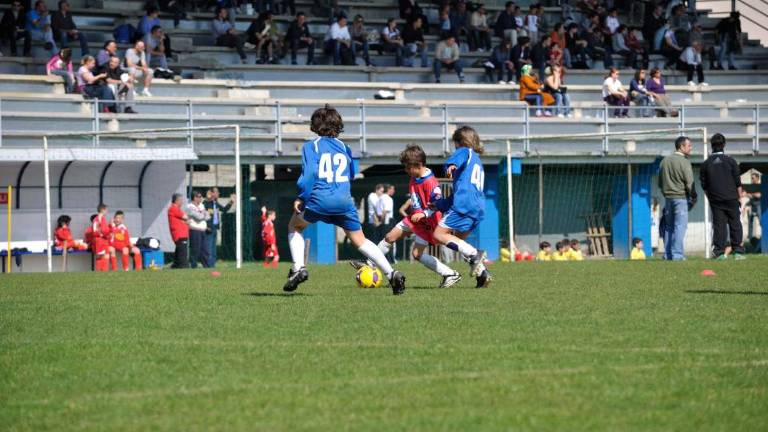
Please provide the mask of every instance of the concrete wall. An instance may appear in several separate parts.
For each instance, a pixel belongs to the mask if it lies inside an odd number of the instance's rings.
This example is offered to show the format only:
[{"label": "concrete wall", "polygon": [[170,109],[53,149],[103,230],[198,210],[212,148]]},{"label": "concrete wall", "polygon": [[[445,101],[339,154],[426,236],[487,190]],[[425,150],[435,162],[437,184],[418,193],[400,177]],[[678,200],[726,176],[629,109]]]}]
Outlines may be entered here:
[{"label": "concrete wall", "polygon": [[[126,213],[126,223],[134,237],[152,236],[160,239],[164,251],[172,251],[173,247],[168,230],[166,212],[172,193],[184,191],[185,165],[183,161],[152,162],[144,177],[143,208],[138,207],[138,179],[144,162],[116,162],[110,167],[104,180],[104,201],[109,207],[110,215],[119,208]],[[77,238],[81,238],[89,222],[89,216],[94,213],[99,202],[99,180],[105,166],[104,162],[74,162],[67,171],[63,184],[61,209],[59,205],[58,190],[60,175],[65,166],[64,162],[51,163],[50,172],[51,184],[52,228],[60,214],[69,214],[72,218],[72,233]],[[25,171],[21,181],[20,208],[16,208],[16,193],[14,193],[12,241],[45,241],[46,235],[43,166],[35,161]],[[0,164],[0,186],[15,185],[23,162]],[[2,208],[0,224],[3,228],[0,238],[6,241],[5,228],[7,221],[6,209]]]}]

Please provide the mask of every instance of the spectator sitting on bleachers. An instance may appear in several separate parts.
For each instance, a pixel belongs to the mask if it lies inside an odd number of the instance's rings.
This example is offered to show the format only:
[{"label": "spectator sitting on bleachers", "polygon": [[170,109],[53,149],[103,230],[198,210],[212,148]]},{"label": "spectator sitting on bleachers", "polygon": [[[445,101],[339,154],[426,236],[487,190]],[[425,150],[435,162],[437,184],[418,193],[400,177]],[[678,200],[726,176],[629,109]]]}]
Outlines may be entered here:
[{"label": "spectator sitting on bleachers", "polygon": [[[645,40],[650,43],[654,43],[654,40],[657,33],[664,25],[665,19],[663,7],[659,4],[656,4],[653,8],[649,8],[643,20],[643,26],[642,30]],[[652,46],[654,52],[658,52],[660,50],[654,46]]]},{"label": "spectator sitting on bleachers", "polygon": [[468,42],[470,31],[470,16],[467,10],[467,4],[465,1],[461,0],[456,4],[456,9],[451,11],[449,15],[450,17],[450,21],[451,31],[455,39],[457,45],[461,44],[462,36],[467,43]]},{"label": "spectator sitting on bleachers", "polygon": [[555,99],[551,94],[543,92],[542,85],[531,71],[533,66],[526,64],[521,68],[521,77],[519,81],[519,100],[527,103],[535,108],[535,114],[537,118],[542,116],[551,117],[551,113],[548,108],[542,112],[541,107],[547,107],[555,104]]},{"label": "spectator sitting on bleachers", "polygon": [[709,70],[717,70],[715,48],[711,45],[706,42],[704,38],[704,34],[701,23],[697,22],[693,24],[693,28],[689,35],[689,39],[691,44],[698,42],[702,48],[701,49],[701,53],[706,53],[709,61]]},{"label": "spectator sitting on bleachers", "polygon": [[606,28],[607,28],[611,35],[614,35],[618,30],[621,25],[619,18],[619,13],[618,9],[614,7],[608,11],[604,24]]},{"label": "spectator sitting on bleachers", "polygon": [[295,20],[291,23],[286,34],[286,40],[290,49],[291,57],[291,65],[297,65],[297,53],[299,49],[307,48],[307,58],[306,65],[314,65],[314,59],[315,41],[312,36],[306,21],[306,17],[303,12],[299,12],[296,16]]},{"label": "spectator sitting on bleachers", "polygon": [[12,56],[18,56],[17,45],[17,41],[24,38],[23,56],[29,56],[31,51],[31,40],[29,33],[26,29],[26,16],[21,1],[14,0],[10,8],[6,10],[0,22],[0,43],[4,40],[8,40]]},{"label": "spectator sitting on bleachers", "polygon": [[636,103],[635,104],[644,108],[640,110],[640,115],[643,117],[651,117],[651,112],[650,108],[654,103],[654,98],[651,93],[646,89],[646,71],[643,69],[638,69],[630,83],[630,100]]},{"label": "spectator sitting on bleachers", "polygon": [[570,110],[570,97],[567,93],[567,89],[563,84],[562,80],[564,73],[560,65],[553,65],[545,69],[544,91],[552,95],[555,99],[556,112],[555,113],[559,118],[568,117],[572,117]]},{"label": "spectator sitting on bleachers", "polygon": [[[256,64],[272,64],[276,62],[274,54],[275,45],[272,36],[273,18],[271,12],[261,12],[257,19],[253,20],[246,32],[246,38],[247,42],[255,46],[257,57]],[[262,54],[266,50],[266,57]]]},{"label": "spectator sitting on bleachers", "polygon": [[450,13],[451,13],[449,4],[445,4],[441,6],[439,14],[439,24],[440,34],[452,33],[452,29],[450,17]]},{"label": "spectator sitting on bleachers", "polygon": [[624,118],[628,117],[628,109],[625,107],[629,106],[629,100],[627,91],[623,87],[619,79],[619,70],[616,68],[611,68],[603,83],[602,90],[603,100],[610,106],[616,107],[613,111],[613,117],[618,118]]},{"label": "spectator sitting on bleachers", "polygon": [[553,30],[549,34],[553,43],[557,43],[561,48],[566,48],[566,31],[565,26],[559,22],[554,25]]},{"label": "spectator sitting on bleachers", "polygon": [[195,0],[189,1],[190,5],[186,5],[187,1],[183,0],[159,0],[158,4],[158,8],[162,11],[173,15],[174,24],[174,28],[178,28],[181,20],[186,18],[187,7],[195,7]]},{"label": "spectator sitting on bleachers", "polygon": [[459,48],[453,35],[449,34],[443,36],[442,40],[437,44],[433,66],[436,83],[440,83],[441,73],[443,67],[449,70],[454,69],[459,79],[460,83],[464,83],[465,79],[463,72],[463,65],[460,56]]},{"label": "spectator sitting on bleachers", "polygon": [[479,5],[476,11],[473,12],[470,19],[470,36],[469,40],[470,50],[490,51],[492,47],[491,40],[491,30],[487,21],[487,14],[484,5]]},{"label": "spectator sitting on bleachers", "polygon": [[530,39],[531,43],[536,44],[539,40],[539,33],[540,25],[539,18],[538,5],[535,4],[530,6],[528,14],[525,17],[525,27],[527,34],[528,38]]},{"label": "spectator sitting on bleachers", "polygon": [[406,63],[411,66],[415,66],[414,57],[419,56],[421,60],[420,67],[428,67],[428,56],[427,45],[422,30],[423,22],[421,18],[418,17],[407,23],[402,35],[406,50]]},{"label": "spectator sitting on bleachers", "polygon": [[670,16],[671,27],[678,37],[679,42],[683,45],[687,45],[689,43],[688,34],[692,28],[689,16],[687,15],[685,6],[681,4],[674,8],[671,17]]},{"label": "spectator sitting on bleachers", "polygon": [[216,45],[224,47],[235,48],[243,64],[247,64],[247,57],[244,51],[244,42],[231,23],[227,21],[228,10],[224,7],[218,6],[215,13],[215,17],[212,22],[212,32]]},{"label": "spectator sitting on bleachers", "polygon": [[512,48],[510,56],[515,68],[516,79],[519,83],[521,76],[521,70],[523,66],[532,64],[530,50],[530,39],[526,36],[522,36],[518,38],[518,44]]},{"label": "spectator sitting on bleachers", "polygon": [[375,34],[371,34],[365,27],[364,18],[360,15],[356,15],[352,25],[347,27],[350,35],[352,52],[353,56],[356,56],[358,50],[362,49],[363,53],[363,58],[367,67],[373,64],[370,58],[369,49],[370,51],[370,44],[369,37],[375,37]]},{"label": "spectator sitting on bleachers", "polygon": [[628,34],[628,28],[624,25],[620,25],[615,33],[611,36],[612,40],[612,52],[625,57],[625,66],[631,68],[636,68],[636,55],[634,51],[629,48],[627,44]]},{"label": "spectator sitting on bleachers", "polygon": [[324,48],[326,52],[333,55],[333,65],[355,65],[355,53],[347,23],[347,18],[344,16],[339,16],[334,24],[331,25],[325,37]]},{"label": "spectator sitting on bleachers", "polygon": [[741,25],[739,12],[732,12],[729,16],[721,20],[717,25],[715,29],[715,43],[719,45],[718,58],[718,70],[724,70],[723,64],[726,54],[728,55],[728,70],[736,70],[734,63],[734,53],[740,52],[741,48]]},{"label": "spectator sitting on bleachers", "polygon": [[[636,69],[647,69],[649,64],[649,54],[642,33],[639,28],[630,28],[627,34],[626,41],[627,46],[634,54],[635,60],[631,66]],[[639,55],[643,62],[639,66],[637,63],[637,58]]]},{"label": "spectator sitting on bleachers", "polygon": [[610,39],[606,40],[604,33],[604,29],[601,24],[599,15],[595,14],[587,17],[580,26],[582,30],[582,37],[587,41],[590,54],[594,59],[599,55],[603,55],[603,64],[606,69],[612,66]]},{"label": "spectator sitting on bleachers", "polygon": [[566,48],[564,51],[564,56],[565,66],[570,69],[589,69],[588,61],[590,57],[588,49],[588,42],[580,36],[578,24],[573,23],[568,26],[565,37],[566,43]]},{"label": "spectator sitting on bleachers", "polygon": [[[85,97],[91,99],[97,99],[101,101],[109,101],[114,100],[114,96],[106,84],[106,80],[107,74],[103,72],[98,74],[94,75],[93,70],[96,65],[94,57],[87,55],[81,59],[81,66],[78,71],[76,77],[79,92]],[[114,103],[106,102],[100,102],[104,112],[116,112]]]},{"label": "spectator sitting on bleachers", "polygon": [[515,66],[511,59],[512,46],[511,41],[507,39],[503,39],[499,45],[493,49],[489,58],[485,65],[486,74],[490,83],[494,83],[494,71],[496,80],[500,84],[509,84],[514,85],[513,76],[515,70]]},{"label": "spectator sitting on bleachers", "polygon": [[403,57],[406,56],[404,42],[402,38],[395,19],[393,18],[389,18],[386,25],[382,30],[380,34],[380,47],[383,52],[393,52],[395,55],[395,65],[398,67],[402,66],[403,62]]},{"label": "spectator sitting on bleachers", "polygon": [[125,57],[125,67],[133,81],[143,79],[143,90],[141,94],[147,97],[151,97],[150,89],[153,76],[153,71],[148,66],[146,59],[145,46],[143,41],[137,40],[132,48],[126,50]]},{"label": "spectator sitting on bleachers", "polygon": [[683,49],[678,43],[674,32],[671,28],[669,21],[666,21],[663,27],[658,31],[654,41],[655,47],[659,47],[659,51],[667,59],[665,67],[669,68],[675,65]]},{"label": "spectator sitting on bleachers", "polygon": [[117,56],[117,44],[114,40],[110,40],[105,42],[102,49],[97,53],[96,60],[97,66],[97,70],[105,69],[110,59],[111,58]]},{"label": "spectator sitting on bleachers", "polygon": [[510,41],[512,46],[515,46],[518,42],[518,30],[522,28],[517,23],[515,15],[515,11],[520,9],[511,1],[507,1],[505,5],[505,9],[498,14],[494,27],[494,31],[496,36],[502,39],[506,39]]},{"label": "spectator sitting on bleachers", "polygon": [[164,45],[165,33],[161,26],[153,26],[149,34],[144,36],[144,40],[146,48],[146,54],[148,65],[152,68],[157,68],[168,69],[167,57],[165,53],[165,43]]},{"label": "spectator sitting on bleachers", "polygon": [[66,48],[70,40],[78,40],[80,45],[81,52],[81,56],[89,55],[88,42],[84,34],[79,31],[70,12],[70,6],[67,0],[62,0],[58,2],[58,10],[52,14],[51,23],[54,39],[59,42],[62,48]]},{"label": "spectator sitting on bleachers", "polygon": [[596,14],[598,15],[604,13],[605,9],[601,4],[599,0],[579,0],[577,3],[577,8],[585,15]]},{"label": "spectator sitting on bleachers", "polygon": [[67,94],[74,93],[76,80],[74,74],[71,59],[72,53],[70,48],[64,48],[56,55],[49,60],[46,65],[46,71],[47,75],[54,75],[62,77],[64,79],[65,87],[65,91]]},{"label": "spectator sitting on bleachers", "polygon": [[27,31],[32,41],[43,41],[45,44],[45,49],[53,53],[58,51],[53,35],[51,24],[51,18],[44,0],[36,0],[34,9],[28,12],[26,21]]},{"label": "spectator sitting on bleachers", "polygon": [[551,42],[552,42],[551,38],[548,34],[544,34],[539,42],[534,45],[530,50],[530,54],[532,65],[540,76],[544,76],[544,70],[550,58]]},{"label": "spectator sitting on bleachers", "polygon": [[143,38],[152,33],[152,28],[156,26],[161,26],[161,21],[159,17],[159,10],[153,5],[149,5],[145,10],[146,13],[140,19],[138,23],[137,29],[138,33],[137,37]]},{"label": "spectator sitting on bleachers", "polygon": [[697,42],[684,50],[678,60],[677,65],[678,70],[686,71],[688,84],[691,86],[695,86],[693,79],[694,72],[697,74],[698,84],[705,87],[708,86],[704,79],[701,51],[701,45]]},{"label": "spectator sitting on bleachers", "polygon": [[130,78],[130,76],[120,65],[120,61],[119,57],[115,56],[110,58],[105,69],[106,77],[106,82],[115,99],[124,101],[126,102],[117,105],[117,112],[122,112],[128,114],[138,114],[135,110],[134,98],[135,94],[134,89],[134,84]]},{"label": "spectator sitting on bleachers", "polygon": [[417,19],[421,19],[423,29],[429,29],[428,20],[417,0],[399,0],[399,16],[407,23],[411,23]]},{"label": "spectator sitting on bleachers", "polygon": [[661,69],[657,68],[653,68],[650,73],[650,78],[646,83],[646,88],[650,95],[652,96],[657,107],[657,112],[662,116],[670,116],[675,117],[679,114],[676,110],[671,107],[671,101],[666,94],[664,82],[662,75]]}]

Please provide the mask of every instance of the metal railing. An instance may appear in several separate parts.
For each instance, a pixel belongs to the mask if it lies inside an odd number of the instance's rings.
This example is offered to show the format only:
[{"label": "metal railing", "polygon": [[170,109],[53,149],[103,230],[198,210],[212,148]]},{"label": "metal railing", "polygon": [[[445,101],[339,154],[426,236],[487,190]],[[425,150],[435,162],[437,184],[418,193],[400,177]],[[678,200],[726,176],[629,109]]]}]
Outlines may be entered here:
[{"label": "metal railing", "polygon": [[[372,108],[402,110],[398,113],[401,117],[409,109],[426,109],[439,111],[439,116],[429,115],[430,124],[439,125],[440,134],[418,135],[414,138],[440,139],[442,151],[446,154],[451,153],[451,126],[463,122],[450,116],[456,110],[471,110],[480,109],[497,110],[509,115],[510,123],[522,129],[522,133],[510,133],[505,138],[497,137],[493,139],[509,139],[521,142],[522,151],[527,154],[531,153],[531,139],[538,137],[532,133],[532,124],[540,128],[546,125],[545,121],[533,121],[532,112],[539,110],[555,110],[554,106],[543,107],[529,106],[516,102],[493,102],[488,104],[476,103],[436,104],[395,101],[366,103],[364,99],[335,104],[339,109],[354,109],[359,117],[356,122],[359,128],[359,134],[349,133],[345,134],[348,141],[359,141],[359,152],[364,156],[370,155],[369,139],[377,139],[377,135],[368,133],[369,125],[387,122],[381,117],[371,120],[367,110]],[[282,111],[286,108],[309,108],[315,105],[309,102],[282,100],[246,105],[241,102],[229,102],[224,100],[200,102],[203,106],[227,106],[239,108],[271,108],[271,117],[259,116],[258,122],[272,123],[272,131],[264,127],[241,126],[246,130],[256,130],[261,132],[244,135],[244,139],[272,140],[274,144],[273,150],[275,157],[284,154],[284,123],[306,124],[310,121],[307,115],[286,119]],[[195,149],[195,120],[207,120],[205,112],[195,114],[196,104],[191,100],[165,99],[157,97],[149,100],[135,101],[101,101],[93,99],[80,101],[65,100],[55,101],[46,100],[45,103],[69,103],[88,104],[91,115],[91,126],[89,132],[99,132],[106,117],[100,113],[99,104],[170,105],[182,108],[177,121],[186,125],[187,131],[185,135],[187,148]],[[761,113],[765,113],[764,105],[768,103],[703,103],[676,104],[670,108],[678,111],[677,126],[681,131],[686,129],[691,112],[702,109],[751,111],[751,118],[745,124],[744,117],[735,119],[734,124],[745,125],[750,136],[752,155],[760,154]],[[588,120],[599,127],[594,136],[601,141],[601,153],[608,154],[611,150],[612,125],[627,124],[611,119],[611,111],[617,108],[601,103],[589,104],[582,103],[570,108],[570,112],[581,112],[581,120]],[[4,145],[3,138],[8,134],[6,112],[9,101],[37,101],[32,97],[5,97],[0,102],[0,149]],[[479,125],[497,123],[499,118],[504,118],[500,113],[472,119],[473,124]],[[640,118],[644,111],[661,109],[657,107],[630,106],[625,108],[636,114],[632,118]],[[94,147],[101,146],[100,135],[94,134],[91,139]],[[243,120],[235,123],[246,123],[250,120],[244,113],[231,116],[242,116]],[[43,135],[43,131],[33,131],[30,136]],[[725,118],[722,112],[715,118]],[[56,112],[52,111],[50,117],[55,118]],[[163,120],[163,114],[158,114],[158,119]],[[129,134],[131,130],[126,128],[125,133]],[[550,134],[558,131],[546,130]]]}]

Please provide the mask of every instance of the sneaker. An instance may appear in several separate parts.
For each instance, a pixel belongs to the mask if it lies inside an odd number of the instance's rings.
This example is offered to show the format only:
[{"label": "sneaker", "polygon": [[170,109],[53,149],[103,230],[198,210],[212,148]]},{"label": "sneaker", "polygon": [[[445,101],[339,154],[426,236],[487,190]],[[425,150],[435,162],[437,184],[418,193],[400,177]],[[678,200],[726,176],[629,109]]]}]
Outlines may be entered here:
[{"label": "sneaker", "polygon": [[489,286],[492,280],[492,276],[491,275],[487,270],[483,270],[480,274],[480,275],[476,277],[477,285],[476,283],[476,288],[485,288]]},{"label": "sneaker", "polygon": [[551,111],[545,110],[543,114],[544,117],[552,117],[552,113],[550,112]]},{"label": "sneaker", "polygon": [[405,284],[406,278],[402,273],[398,271],[394,271],[389,279],[390,285],[392,288],[393,295],[400,295],[404,293],[406,287]]},{"label": "sneaker", "polygon": [[448,288],[454,285],[460,281],[461,277],[460,273],[456,272],[452,275],[446,276],[444,276],[439,288]]},{"label": "sneaker", "polygon": [[127,107],[124,109],[124,113],[127,114],[139,114],[135,111],[130,107]]},{"label": "sneaker", "polygon": [[152,97],[152,95],[148,88],[144,88],[141,94],[143,96],[148,97]]},{"label": "sneaker", "polygon": [[482,250],[478,250],[476,256],[469,260],[470,269],[470,273],[472,277],[478,277],[485,270],[483,264],[487,257],[486,252]]},{"label": "sneaker", "polygon": [[369,262],[366,260],[354,260],[349,262],[350,265],[356,270],[358,270],[366,266],[371,266]]},{"label": "sneaker", "polygon": [[570,113],[565,117],[569,118],[573,118],[575,116],[571,113]]},{"label": "sneaker", "polygon": [[542,115],[543,115],[541,110],[536,110],[535,115],[537,117],[542,117]]},{"label": "sneaker", "polygon": [[734,66],[729,66],[728,70],[734,71],[732,70],[736,70],[738,69]]},{"label": "sneaker", "polygon": [[283,288],[283,291],[288,292],[292,292],[296,290],[300,284],[308,280],[308,272],[305,267],[303,267],[297,271],[289,270],[288,279]]},{"label": "sneaker", "polygon": [[735,253],[734,256],[734,260],[738,261],[745,260],[748,258],[744,255],[739,253]]},{"label": "sneaker", "polygon": [[435,82],[436,84],[440,84],[441,82],[441,80],[440,79],[436,79]]},{"label": "sneaker", "polygon": [[505,81],[501,80],[497,82],[499,83],[497,84],[501,85],[505,85],[506,83]]},{"label": "sneaker", "polygon": [[250,50],[252,50],[256,48],[256,45],[252,44],[248,42],[245,42],[243,45],[244,48]]},{"label": "sneaker", "polygon": [[694,87],[697,85],[692,81],[689,81],[688,84],[689,86]]},{"label": "sneaker", "polygon": [[507,81],[507,85],[515,85],[515,82],[511,80],[509,81]]},{"label": "sneaker", "polygon": [[565,115],[561,113],[556,115],[558,116],[556,117],[561,118],[565,118]]},{"label": "sneaker", "polygon": [[702,87],[706,87],[705,88],[709,87],[709,84],[705,82],[704,82],[700,83],[701,88]]},{"label": "sneaker", "polygon": [[716,261],[724,261],[728,259],[728,256],[726,254],[722,254],[716,257],[715,258]]},{"label": "sneaker", "polygon": [[248,62],[247,58],[242,58],[241,60],[241,64],[248,64]]}]

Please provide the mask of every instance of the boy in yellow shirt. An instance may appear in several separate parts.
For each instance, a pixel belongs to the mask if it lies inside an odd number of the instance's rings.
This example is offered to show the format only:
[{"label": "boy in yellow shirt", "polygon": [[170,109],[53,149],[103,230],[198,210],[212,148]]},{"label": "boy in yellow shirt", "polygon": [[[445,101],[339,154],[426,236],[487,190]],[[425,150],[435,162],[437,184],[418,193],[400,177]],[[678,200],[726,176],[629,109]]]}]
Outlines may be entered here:
[{"label": "boy in yellow shirt", "polygon": [[584,260],[579,240],[575,239],[570,239],[570,248],[568,252],[568,259],[574,261],[580,261]]},{"label": "boy in yellow shirt", "polygon": [[540,243],[539,247],[540,249],[536,257],[536,261],[552,261],[552,257],[551,246],[549,242],[544,241]]},{"label": "boy in yellow shirt", "polygon": [[642,239],[638,238],[633,238],[633,247],[630,254],[630,260],[645,260],[646,256],[644,252]]},{"label": "boy in yellow shirt", "polygon": [[568,261],[568,250],[570,249],[570,245],[561,241],[556,243],[556,247],[557,251],[552,254],[552,261]]}]

